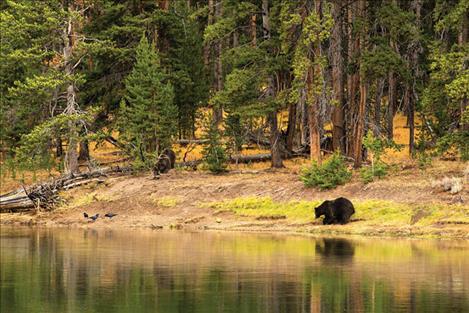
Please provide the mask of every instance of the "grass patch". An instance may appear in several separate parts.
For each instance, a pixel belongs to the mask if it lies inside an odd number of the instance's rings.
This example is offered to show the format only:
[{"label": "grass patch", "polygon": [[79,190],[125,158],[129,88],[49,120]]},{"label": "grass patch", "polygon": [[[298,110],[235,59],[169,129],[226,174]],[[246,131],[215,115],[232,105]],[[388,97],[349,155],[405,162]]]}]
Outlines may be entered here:
[{"label": "grass patch", "polygon": [[[446,224],[469,224],[469,206],[453,205],[438,205],[434,204],[425,206],[420,206],[416,207],[409,204],[396,203],[391,201],[371,200],[364,201],[353,201],[356,212],[351,219],[359,219],[361,225],[398,226],[408,225],[427,226],[441,223]],[[205,203],[216,212],[222,212],[229,211],[240,216],[249,216],[257,219],[281,217],[285,216],[287,220],[298,222],[310,222],[314,220],[314,208],[319,205],[322,201],[300,201],[278,202],[274,201],[269,197],[244,197],[218,202]]]},{"label": "grass patch", "polygon": [[88,205],[94,202],[109,202],[114,200],[113,198],[107,195],[101,194],[94,192],[90,193],[87,193],[81,196],[69,198],[67,202],[68,202],[66,206],[69,207],[77,207],[81,206]]},{"label": "grass patch", "polygon": [[285,216],[288,220],[303,221],[311,221],[314,217],[314,207],[318,205],[321,201],[305,201],[275,202],[269,197],[244,197],[225,201],[208,203],[208,206],[218,211],[231,211],[237,215],[254,217],[260,219],[267,217],[280,217]]},{"label": "grass patch", "polygon": [[163,207],[169,208],[174,207],[179,203],[179,199],[174,197],[165,196],[165,197],[158,198],[154,198],[153,200],[158,206]]}]

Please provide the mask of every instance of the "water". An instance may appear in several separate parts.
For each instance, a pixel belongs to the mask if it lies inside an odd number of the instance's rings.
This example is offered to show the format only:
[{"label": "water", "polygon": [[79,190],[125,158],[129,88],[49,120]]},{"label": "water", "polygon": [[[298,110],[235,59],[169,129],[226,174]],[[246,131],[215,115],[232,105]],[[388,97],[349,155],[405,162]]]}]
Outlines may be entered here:
[{"label": "water", "polygon": [[36,313],[41,312],[160,312],[164,313],[183,312],[328,312],[469,312],[469,242],[417,240],[304,238],[297,236],[220,233],[195,233],[115,230],[88,230],[9,228],[2,227],[0,241],[1,246],[0,265],[0,312]]}]

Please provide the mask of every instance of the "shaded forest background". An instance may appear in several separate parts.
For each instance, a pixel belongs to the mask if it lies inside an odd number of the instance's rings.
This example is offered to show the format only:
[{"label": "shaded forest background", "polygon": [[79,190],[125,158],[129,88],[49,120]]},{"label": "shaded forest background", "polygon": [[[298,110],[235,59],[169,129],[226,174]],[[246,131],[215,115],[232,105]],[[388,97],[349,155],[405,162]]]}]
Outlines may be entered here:
[{"label": "shaded forest background", "polygon": [[[89,143],[111,142],[125,152],[137,167],[151,167],[162,151],[178,141],[203,139],[205,161],[218,164],[226,161],[227,155],[240,153],[247,143],[253,141],[270,149],[271,167],[283,167],[283,160],[293,155],[306,154],[319,164],[325,153],[334,151],[353,161],[355,167],[359,167],[368,155],[362,144],[376,153],[376,146],[393,146],[393,121],[397,113],[405,114],[409,134],[409,155],[416,157],[450,152],[464,160],[469,159],[469,114],[467,109],[469,90],[468,0],[334,0],[254,0],[248,1],[226,0],[43,0],[7,0],[0,3],[1,42],[0,53],[0,89],[1,127],[0,138],[5,158],[28,170],[56,166],[65,173],[79,172],[79,160],[93,162],[89,154]],[[286,127],[279,126],[281,116],[288,120]]]}]

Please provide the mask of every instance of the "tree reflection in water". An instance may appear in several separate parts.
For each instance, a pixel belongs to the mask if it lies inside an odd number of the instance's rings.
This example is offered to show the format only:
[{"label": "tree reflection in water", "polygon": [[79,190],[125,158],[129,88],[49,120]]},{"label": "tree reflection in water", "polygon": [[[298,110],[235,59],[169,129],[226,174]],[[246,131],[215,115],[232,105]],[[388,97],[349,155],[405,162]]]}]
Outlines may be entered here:
[{"label": "tree reflection in water", "polygon": [[204,233],[73,230],[1,229],[0,279],[1,285],[0,312],[210,312],[446,312],[469,312],[469,273],[468,242],[448,243],[428,241],[379,240],[375,239],[307,238],[291,236]]}]

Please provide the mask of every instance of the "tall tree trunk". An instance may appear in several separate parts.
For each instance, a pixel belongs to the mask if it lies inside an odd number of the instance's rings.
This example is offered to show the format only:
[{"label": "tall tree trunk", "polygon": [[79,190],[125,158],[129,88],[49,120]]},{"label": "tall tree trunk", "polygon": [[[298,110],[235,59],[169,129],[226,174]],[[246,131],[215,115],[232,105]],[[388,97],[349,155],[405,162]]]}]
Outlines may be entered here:
[{"label": "tall tree trunk", "polygon": [[257,46],[257,25],[256,21],[257,19],[257,15],[255,14],[254,13],[251,17],[250,25],[251,41],[252,46],[255,47]]},{"label": "tall tree trunk", "polygon": [[[211,72],[210,67],[210,60],[211,44],[207,41],[204,45],[203,52],[204,64],[208,74]],[[216,0],[208,0],[208,7],[209,13],[208,11],[207,26],[213,25],[214,21],[214,1]]]},{"label": "tall tree trunk", "polygon": [[386,116],[387,122],[387,135],[388,139],[392,140],[393,138],[393,130],[394,126],[393,121],[395,115],[395,111],[397,108],[397,83],[396,79],[395,74],[392,70],[388,76],[388,101],[387,118]]},{"label": "tall tree trunk", "polygon": [[384,86],[384,80],[383,78],[379,78],[376,82],[376,93],[374,106],[373,131],[373,136],[377,138],[381,136],[381,105]]},{"label": "tall tree trunk", "polygon": [[[73,74],[72,59],[71,61],[76,36],[72,19],[72,13],[73,9],[71,4],[68,8],[69,16],[63,34],[63,40],[64,44],[63,53],[63,61],[65,65],[64,71],[66,76],[69,77]],[[78,129],[77,125],[75,121],[69,121],[68,124],[69,129],[68,140],[68,148],[65,155],[65,174],[73,174],[79,172],[77,147]],[[66,106],[64,113],[68,115],[73,115],[77,114],[76,91],[74,83],[70,82],[66,90]]]},{"label": "tall tree trunk", "polygon": [[297,103],[290,103],[288,109],[288,122],[287,131],[286,148],[289,152],[293,151],[294,140],[296,131],[297,110]]},{"label": "tall tree trunk", "polygon": [[[268,113],[267,118],[270,128],[270,139],[272,159],[271,160],[271,167],[276,168],[283,167],[283,164],[281,154],[281,148],[280,135],[278,130],[277,111],[276,109],[272,112]],[[269,13],[268,0],[262,0],[262,18],[264,40],[270,39],[270,32]],[[270,76],[268,79],[268,83],[266,95],[268,99],[272,99],[275,97],[274,84],[274,79]]]},{"label": "tall tree trunk", "polygon": [[[358,107],[356,128],[354,140],[354,166],[357,168],[361,166],[363,154],[362,150],[362,145],[364,133],[365,115],[365,111],[367,99],[367,84],[365,75],[363,67],[363,61],[360,64],[360,98]],[[361,54],[365,51],[366,47],[367,36],[368,32],[364,25],[362,30],[361,28],[359,39],[359,53]],[[365,5],[366,0],[359,0],[359,15],[363,21],[366,17],[366,9]]]},{"label": "tall tree trunk", "polygon": [[342,18],[341,9],[343,4],[342,0],[338,0],[333,3],[333,12],[334,26],[332,32],[331,43],[330,47],[331,51],[332,79],[332,85],[334,105],[332,116],[332,122],[333,126],[332,135],[333,151],[340,151],[345,154],[345,127],[344,120],[345,114],[344,109],[344,67],[342,51]]},{"label": "tall tree trunk", "polygon": [[[216,56],[214,71],[215,70],[214,76],[215,78],[215,88],[214,88],[217,92],[223,90],[223,79],[222,56],[222,40],[220,39],[216,44],[215,50]],[[222,122],[223,116],[223,107],[213,107],[213,116],[215,124],[218,125]],[[215,18],[217,21],[221,18],[223,10],[222,6],[223,2],[221,0],[216,3],[215,10]]]},{"label": "tall tree trunk", "polygon": [[[320,127],[321,97],[321,92],[317,92],[318,86],[315,84],[320,84],[322,79],[323,74],[320,62],[319,61],[322,55],[321,43],[319,41],[313,44],[313,54],[314,62],[313,68],[309,70],[307,81],[307,85],[309,98],[309,119],[310,141],[310,154],[311,160],[316,160],[320,165],[321,161],[320,136],[321,136]],[[314,6],[315,14],[322,20],[322,0],[314,0]]]},{"label": "tall tree trunk", "polygon": [[309,124],[308,120],[309,114],[309,107],[306,103],[307,94],[305,88],[301,88],[303,89],[300,92],[300,101],[299,101],[301,117],[301,139],[300,141],[302,146],[306,146],[309,145]]},{"label": "tall tree trunk", "polygon": [[[415,104],[418,99],[416,88],[416,82],[422,77],[421,72],[419,68],[419,54],[423,52],[422,46],[419,40],[419,37],[418,37],[411,41],[410,50],[410,62],[412,77],[411,86],[406,86],[405,97],[406,105],[408,117],[409,133],[409,153],[411,157],[415,154],[415,110]],[[419,32],[421,32],[421,18],[422,0],[413,0],[411,4],[412,9],[415,11],[415,20],[416,26]]]},{"label": "tall tree trunk", "polygon": [[357,98],[359,83],[359,76],[358,69],[355,63],[355,59],[359,50],[359,37],[354,34],[352,26],[356,20],[357,4],[356,2],[352,2],[348,7],[348,23],[349,27],[348,32],[348,66],[352,68],[352,72],[348,74],[347,81],[347,85],[348,97],[346,123],[347,123],[346,136],[346,154],[350,157],[354,158],[354,147],[353,140],[356,134],[353,132],[356,130],[355,126],[357,122]]},{"label": "tall tree trunk", "polygon": [[[388,82],[388,99],[387,122],[387,135],[388,139],[393,140],[393,130],[394,126],[393,121],[398,106],[397,101],[397,79],[396,74],[392,69],[389,73]],[[391,35],[390,44],[391,49],[398,53],[399,51],[397,43]],[[396,5],[398,5],[397,0],[392,0],[390,1]]]},{"label": "tall tree trunk", "polygon": [[[459,45],[463,45],[467,43],[469,35],[469,18],[467,12],[465,13],[467,14],[463,14],[461,23],[461,27],[460,31],[458,35],[458,43]],[[465,98],[461,100],[460,106],[461,122],[461,129],[466,130],[464,131],[469,131],[469,122],[465,122],[463,118],[463,114],[467,111],[469,102],[469,100],[466,96]],[[464,70],[465,68],[466,70],[469,65],[468,64],[467,58],[466,61],[463,65]]]}]

